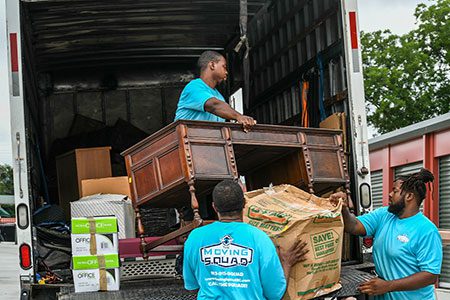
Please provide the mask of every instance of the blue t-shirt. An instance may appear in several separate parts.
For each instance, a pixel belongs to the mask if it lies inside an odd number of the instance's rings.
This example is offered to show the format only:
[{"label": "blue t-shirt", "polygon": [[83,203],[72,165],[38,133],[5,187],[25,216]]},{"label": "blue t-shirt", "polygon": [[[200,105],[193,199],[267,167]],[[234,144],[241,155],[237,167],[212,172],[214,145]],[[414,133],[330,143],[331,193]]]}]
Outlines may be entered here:
[{"label": "blue t-shirt", "polygon": [[[379,276],[385,280],[393,280],[405,278],[419,272],[425,271],[434,274],[440,274],[442,261],[442,242],[441,237],[435,225],[420,212],[413,216],[407,218],[401,219],[389,212],[387,207],[383,207],[378,209],[371,213],[357,217],[365,227],[367,235],[374,238],[373,251],[373,256],[376,270]],[[415,300],[413,299],[424,300],[435,299],[433,284],[417,290],[394,292],[375,297],[378,300]]]},{"label": "blue t-shirt", "polygon": [[194,290],[199,289],[198,299],[250,299],[254,300],[263,299],[281,299],[286,289],[286,282],[281,264],[274,245],[268,236],[262,231],[248,224],[240,222],[216,222],[193,230],[185,243],[183,269],[184,285],[187,290]]},{"label": "blue t-shirt", "polygon": [[175,121],[180,119],[187,120],[196,120],[207,121],[224,122],[225,120],[215,115],[205,111],[204,106],[207,101],[213,97],[225,102],[224,98],[217,89],[213,89],[204,82],[201,78],[197,78],[188,83],[183,90],[179,99],[175,117]]}]

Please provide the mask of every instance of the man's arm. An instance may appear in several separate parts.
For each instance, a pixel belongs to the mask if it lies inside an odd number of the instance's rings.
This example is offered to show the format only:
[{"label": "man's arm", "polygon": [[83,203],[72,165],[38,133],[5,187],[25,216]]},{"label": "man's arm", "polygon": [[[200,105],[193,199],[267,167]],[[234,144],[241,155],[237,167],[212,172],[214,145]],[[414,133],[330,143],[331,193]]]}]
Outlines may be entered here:
[{"label": "man's arm", "polygon": [[243,125],[245,132],[249,131],[257,123],[252,117],[246,116],[241,114],[235,110],[227,103],[216,98],[209,98],[204,105],[204,109],[208,112],[218,116],[224,119],[234,120]]},{"label": "man's arm", "polygon": [[344,230],[348,233],[355,235],[359,235],[364,236],[367,234],[364,225],[358,220],[354,214],[350,212],[349,205],[350,201],[347,196],[347,194],[342,192],[338,192],[330,196],[330,201],[337,203],[342,198],[342,214],[344,222]]},{"label": "man's arm", "polygon": [[405,291],[416,290],[427,286],[435,283],[439,276],[425,271],[420,272],[404,278],[396,280],[388,281],[378,278],[374,278],[360,285],[359,290],[363,293],[370,295],[380,295],[385,294],[389,292],[400,291]]}]

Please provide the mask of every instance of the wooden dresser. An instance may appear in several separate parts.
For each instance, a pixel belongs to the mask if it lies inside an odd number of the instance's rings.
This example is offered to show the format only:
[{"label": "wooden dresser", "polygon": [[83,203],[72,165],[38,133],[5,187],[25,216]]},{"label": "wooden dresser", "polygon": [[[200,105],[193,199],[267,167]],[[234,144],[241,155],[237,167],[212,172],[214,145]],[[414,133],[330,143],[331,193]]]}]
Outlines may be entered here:
[{"label": "wooden dresser", "polygon": [[211,192],[214,186],[223,179],[237,179],[239,175],[245,176],[248,191],[271,184],[290,183],[305,189],[312,193],[320,194],[342,186],[349,190],[349,179],[342,144],[342,133],[338,130],[301,128],[297,127],[266,125],[255,125],[251,132],[244,133],[240,124],[181,120],[169,125],[122,153],[125,158],[133,201],[135,208],[142,206],[180,208],[184,206],[191,206],[194,212],[195,226],[202,222],[198,212],[197,196]]}]

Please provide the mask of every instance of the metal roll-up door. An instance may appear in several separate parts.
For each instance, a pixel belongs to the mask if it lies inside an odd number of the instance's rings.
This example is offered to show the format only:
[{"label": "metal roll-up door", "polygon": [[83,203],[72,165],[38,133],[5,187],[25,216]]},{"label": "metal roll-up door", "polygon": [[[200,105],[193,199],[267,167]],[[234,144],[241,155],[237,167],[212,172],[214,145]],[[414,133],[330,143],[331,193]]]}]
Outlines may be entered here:
[{"label": "metal roll-up door", "polygon": [[404,176],[413,174],[419,172],[423,165],[422,161],[419,162],[400,166],[395,168],[394,173],[394,178],[396,178],[403,175]]},{"label": "metal roll-up door", "polygon": [[[395,180],[398,176],[405,176],[413,174],[419,172],[422,167],[423,169],[423,164],[421,160],[420,162],[418,162],[410,164],[397,167],[394,170],[394,176]],[[422,204],[420,208],[421,211],[423,211],[423,201]]]},{"label": "metal roll-up door", "polygon": [[371,172],[371,181],[372,197],[373,209],[377,208],[382,207],[383,203],[383,186],[382,182],[383,178],[383,174],[382,170],[379,171]]},{"label": "metal roll-up door", "polygon": [[[450,156],[446,156],[439,159],[439,227],[445,229],[450,229]],[[444,249],[444,255],[439,285],[443,287],[450,288],[450,246],[446,246]]]}]

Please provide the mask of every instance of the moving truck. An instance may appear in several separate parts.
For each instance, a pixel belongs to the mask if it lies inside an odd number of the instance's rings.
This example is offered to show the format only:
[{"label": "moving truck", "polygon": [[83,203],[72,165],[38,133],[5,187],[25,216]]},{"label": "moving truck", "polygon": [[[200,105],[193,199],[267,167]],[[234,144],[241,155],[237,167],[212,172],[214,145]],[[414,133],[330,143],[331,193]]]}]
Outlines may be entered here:
[{"label": "moving truck", "polygon": [[[111,127],[120,120],[150,135],[172,122],[181,90],[195,76],[197,59],[204,50],[220,51],[227,58],[229,74],[227,82],[219,88],[226,98],[234,101],[237,90],[243,92],[242,108],[245,114],[252,116],[260,123],[318,127],[325,117],[344,112],[344,129],[352,196],[359,214],[369,211],[371,206],[368,146],[357,0],[191,0],[94,1],[34,0],[1,0],[0,5],[6,9],[6,24],[0,24],[1,34],[7,33],[9,88],[14,165],[15,200],[17,212],[17,238],[19,246],[21,295],[25,299],[42,295],[44,287],[37,284],[36,245],[39,241],[33,226],[34,214],[43,201],[58,205],[54,168],[55,157],[54,144],[74,133],[74,124],[88,126],[93,121]],[[342,261],[343,267],[361,271],[366,265],[364,258],[367,250],[359,238],[348,238],[347,252]],[[86,145],[95,146],[99,136],[87,135]],[[113,169],[113,175],[126,175],[123,168]]]}]

